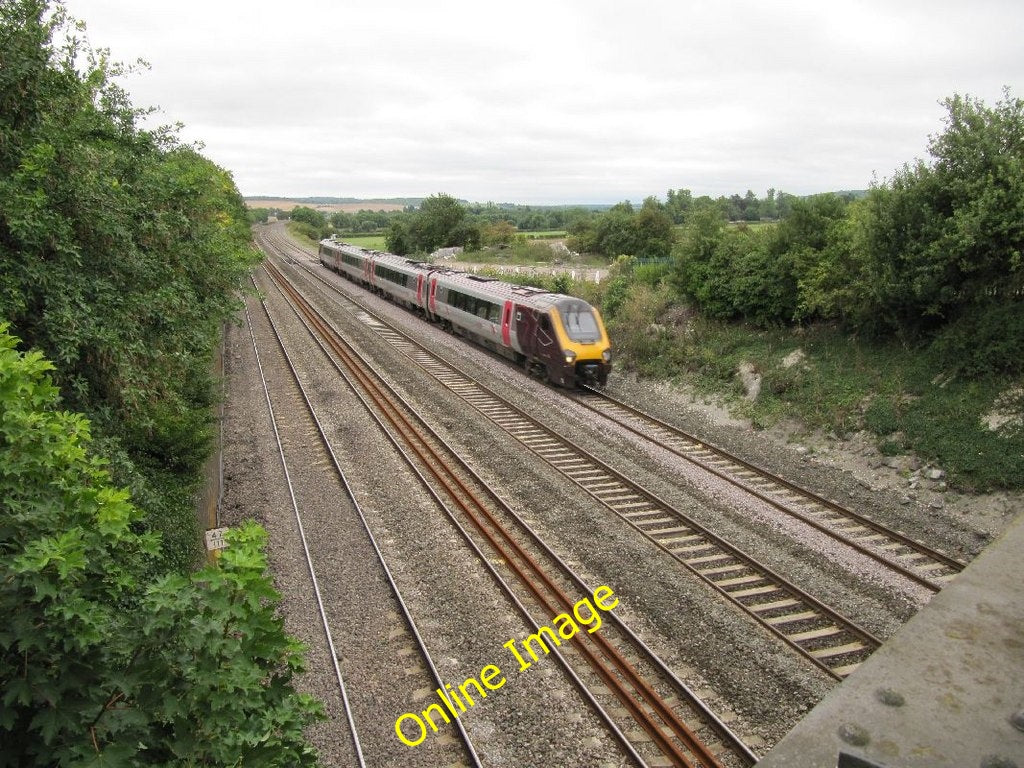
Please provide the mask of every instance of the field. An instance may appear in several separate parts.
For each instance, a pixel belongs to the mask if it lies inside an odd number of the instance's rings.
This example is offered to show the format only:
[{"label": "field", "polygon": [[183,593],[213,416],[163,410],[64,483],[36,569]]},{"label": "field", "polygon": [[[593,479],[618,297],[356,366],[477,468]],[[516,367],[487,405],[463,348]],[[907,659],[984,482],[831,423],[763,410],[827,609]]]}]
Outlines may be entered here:
[{"label": "field", "polygon": [[347,235],[342,238],[345,242],[364,248],[376,250],[386,250],[385,236],[381,235]]},{"label": "field", "polygon": [[261,199],[257,200],[246,198],[245,201],[248,208],[275,208],[285,211],[289,211],[296,207],[302,206],[309,207],[326,214],[337,212],[355,213],[361,210],[384,211],[403,210],[404,206],[398,203],[378,201],[365,201],[352,203],[330,204],[312,204],[292,199],[283,198],[277,199]]}]

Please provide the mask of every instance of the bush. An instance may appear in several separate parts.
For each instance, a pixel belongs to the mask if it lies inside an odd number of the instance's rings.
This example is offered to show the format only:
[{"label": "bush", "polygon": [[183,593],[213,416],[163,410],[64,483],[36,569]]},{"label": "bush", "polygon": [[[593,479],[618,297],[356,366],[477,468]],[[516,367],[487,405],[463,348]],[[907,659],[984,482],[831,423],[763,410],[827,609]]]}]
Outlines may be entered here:
[{"label": "bush", "polygon": [[175,574],[153,579],[160,541],[155,534],[137,532],[142,515],[124,490],[113,487],[101,461],[92,454],[89,422],[78,414],[56,410],[58,391],[47,375],[54,367],[37,352],[19,354],[16,339],[0,324],[0,551],[0,613],[6,618],[0,632],[0,766],[197,764],[313,765],[315,756],[305,743],[301,731],[321,710],[310,698],[296,694],[291,683],[301,664],[298,645],[286,636],[274,611],[278,599],[265,573],[264,534],[254,525],[233,533],[219,567],[209,567],[190,577]]},{"label": "bush", "polygon": [[[209,367],[222,324],[236,312],[240,282],[256,259],[246,209],[230,175],[163,130],[142,130],[137,124],[141,114],[112,81],[122,70],[78,44],[62,7],[38,0],[3,2],[0,23],[0,306],[17,335],[56,363],[53,375],[67,407],[87,414],[114,462],[118,483],[150,491],[139,496],[147,511],[169,516],[157,523],[149,515],[143,524],[196,533],[193,504],[188,496],[206,452],[211,394]],[[197,537],[192,535],[188,548],[167,553],[171,561],[189,566],[198,554]],[[83,74],[75,68],[80,63],[92,62]]]},{"label": "bush", "polygon": [[1002,302],[972,309],[940,332],[932,344],[933,350],[950,370],[969,377],[978,377],[996,374],[1018,375],[1024,372],[1024,301],[1017,299],[1009,299]]}]

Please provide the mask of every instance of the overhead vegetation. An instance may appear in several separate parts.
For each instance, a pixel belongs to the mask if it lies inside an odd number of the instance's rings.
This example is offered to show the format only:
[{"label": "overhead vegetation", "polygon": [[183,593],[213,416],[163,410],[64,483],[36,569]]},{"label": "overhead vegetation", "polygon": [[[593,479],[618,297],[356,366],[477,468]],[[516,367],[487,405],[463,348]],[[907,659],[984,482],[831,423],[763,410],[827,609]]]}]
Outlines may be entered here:
[{"label": "overhead vegetation", "polygon": [[1024,101],[1007,93],[993,108],[961,95],[947,99],[946,129],[929,142],[930,161],[905,165],[889,181],[874,185],[863,199],[847,202],[833,195],[791,201],[791,212],[775,229],[763,230],[727,228],[705,216],[687,225],[675,254],[674,283],[709,316],[742,319],[761,325],[822,320],[838,322],[851,331],[876,337],[894,335],[909,342],[931,338],[951,366],[968,374],[1024,371],[1024,175]]},{"label": "overhead vegetation", "polygon": [[313,765],[315,757],[303,741],[301,729],[321,711],[310,698],[294,695],[290,680],[303,667],[299,649],[285,634],[273,610],[278,598],[266,577],[263,532],[253,525],[234,531],[220,564],[187,576],[171,572],[157,577],[160,537],[140,531],[146,521],[125,490],[114,487],[92,445],[89,422],[78,414],[57,410],[60,395],[49,377],[56,369],[37,352],[18,353],[16,340],[0,325],[0,566],[0,611],[5,618],[0,633],[0,766],[98,765]]},{"label": "overhead vegetation", "polygon": [[196,558],[198,538],[192,500],[198,468],[208,451],[212,389],[210,361],[221,324],[235,312],[239,282],[255,259],[242,200],[229,174],[177,140],[172,131],[140,128],[143,111],[135,108],[113,80],[125,70],[76,42],[62,6],[35,0],[21,0],[0,5],[0,309],[0,315],[29,348],[42,350],[55,364],[54,377],[65,407],[88,415],[118,482],[130,486],[137,504],[147,512],[145,524],[165,533],[164,555],[178,568],[188,568]]},{"label": "overhead vegetation", "polygon": [[464,247],[472,249],[480,246],[481,236],[479,227],[468,221],[466,208],[454,198],[445,194],[438,194],[426,198],[416,213],[407,219],[397,219],[393,221],[386,235],[387,250],[401,255],[417,252],[430,252],[443,247]]},{"label": "overhead vegetation", "polygon": [[0,611],[0,766],[105,765],[310,765],[314,759],[301,734],[319,708],[293,691],[292,676],[302,667],[297,646],[283,632],[265,570],[262,532],[251,526],[235,532],[220,566],[194,571],[201,548],[194,496],[211,437],[211,361],[221,324],[235,312],[241,279],[256,258],[240,196],[229,175],[166,130],[148,130],[114,79],[125,71],[82,45],[62,5],[41,0],[4,0],[0,5]]},{"label": "overhead vegetation", "polygon": [[[741,405],[757,423],[768,424],[786,414],[840,435],[861,429],[873,430],[886,453],[910,450],[947,468],[954,486],[977,489],[1020,487],[1024,473],[1024,412],[1019,394],[1024,356],[1024,102],[1007,91],[993,107],[963,95],[946,99],[945,129],[928,142],[929,160],[909,163],[862,194],[829,194],[803,198],[770,195],[780,220],[760,227],[728,221],[722,202],[692,197],[685,189],[671,194],[664,208],[674,220],[682,220],[668,261],[645,265],[637,258],[620,258],[600,286],[577,283],[572,288],[602,306],[622,363],[653,375],[683,378],[711,390],[736,392],[738,365],[752,365],[765,377],[758,400]],[[798,349],[806,356],[801,364],[782,364],[785,355]]]}]

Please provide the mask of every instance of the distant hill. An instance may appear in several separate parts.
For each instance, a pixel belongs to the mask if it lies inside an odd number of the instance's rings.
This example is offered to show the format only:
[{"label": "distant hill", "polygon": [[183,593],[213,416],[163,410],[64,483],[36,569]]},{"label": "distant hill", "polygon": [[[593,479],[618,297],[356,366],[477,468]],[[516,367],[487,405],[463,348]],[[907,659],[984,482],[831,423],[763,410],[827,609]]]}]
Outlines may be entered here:
[{"label": "distant hill", "polygon": [[[410,206],[419,208],[425,198],[421,197],[380,198],[370,199],[322,196],[293,198],[269,196],[245,196],[244,200],[249,208],[268,208],[288,211],[299,206],[307,206],[326,213],[341,211],[352,213],[360,210],[385,211],[402,210]],[[608,211],[614,204],[574,204],[528,205],[512,203],[473,203],[460,199],[459,202],[475,212],[480,212],[488,208],[512,211],[532,211],[582,209],[599,212]]]},{"label": "distant hill", "polygon": [[306,206],[326,212],[344,211],[349,213],[364,210],[383,211],[401,210],[409,206],[419,207],[424,198],[406,198],[366,199],[342,197],[309,197],[291,198],[268,196],[248,196],[244,198],[248,208],[270,208],[288,211],[299,206]]}]

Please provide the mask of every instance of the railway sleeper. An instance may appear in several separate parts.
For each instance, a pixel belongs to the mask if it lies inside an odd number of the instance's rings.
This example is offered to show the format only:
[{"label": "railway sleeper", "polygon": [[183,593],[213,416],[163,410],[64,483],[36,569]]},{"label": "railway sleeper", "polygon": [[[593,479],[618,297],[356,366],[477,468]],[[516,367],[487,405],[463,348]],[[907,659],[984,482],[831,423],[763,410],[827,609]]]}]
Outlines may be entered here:
[{"label": "railway sleeper", "polygon": [[[923,563],[935,562],[929,554],[914,551],[905,555],[905,559],[913,561],[918,561],[920,562],[914,563],[915,567],[921,567]],[[938,565],[943,565],[940,563],[935,563]]]},{"label": "railway sleeper", "polygon": [[620,511],[626,509],[633,509],[633,512],[623,514],[629,515],[648,514],[650,512],[634,509],[638,507],[649,506],[650,502],[643,500],[642,501],[632,502],[623,504],[618,502],[607,504],[617,511]]},{"label": "railway sleeper", "polygon": [[803,611],[797,613],[787,614],[766,618],[765,622],[773,626],[779,626],[801,622],[820,618],[820,614],[815,611]]},{"label": "railway sleeper", "polygon": [[747,584],[752,584],[758,582],[763,581],[763,577],[759,574],[749,574],[751,575],[738,576],[715,581],[715,584],[720,587],[729,587]]},{"label": "railway sleeper", "polygon": [[699,569],[698,573],[703,576],[708,577],[715,575],[747,569],[749,567],[742,563],[733,563],[733,564],[705,569]]},{"label": "railway sleeper", "polygon": [[714,562],[729,559],[733,556],[726,553],[719,553],[721,554],[710,555],[691,559],[684,561],[689,565],[696,565],[709,562]]},{"label": "railway sleeper", "polygon": [[861,662],[857,660],[857,662],[850,664],[834,667],[830,667],[833,673],[842,678],[844,678],[848,676],[860,666]]},{"label": "railway sleeper", "polygon": [[[659,539],[659,543],[673,550],[673,545],[677,545],[702,539],[701,534],[691,534],[687,535],[663,539]],[[656,537],[663,532],[657,531],[651,532],[651,534]],[[670,531],[674,529],[666,529]],[[686,529],[678,529],[682,531]]]},{"label": "railway sleeper", "polygon": [[588,462],[578,459],[572,459],[568,458],[562,459],[551,459],[551,464],[560,469],[580,469],[588,466]]},{"label": "railway sleeper", "polygon": [[683,547],[675,547],[671,548],[673,553],[680,554],[711,550],[716,548],[716,545],[703,538],[703,536],[697,535],[701,543]]},{"label": "railway sleeper", "polygon": [[858,652],[865,650],[867,647],[858,641],[856,641],[840,646],[828,647],[810,651],[810,655],[818,659],[825,659]]},{"label": "railway sleeper", "polygon": [[916,566],[918,570],[925,571],[931,571],[940,569],[949,568],[945,564],[935,561],[930,562],[919,565]]},{"label": "railway sleeper", "polygon": [[585,490],[594,494],[597,490],[609,489],[613,487],[621,487],[621,484],[614,480],[609,479],[608,481],[604,482],[584,485]]},{"label": "railway sleeper", "polygon": [[752,587],[736,591],[727,591],[730,597],[736,598],[757,596],[781,591],[778,586],[771,584],[757,587]]},{"label": "railway sleeper", "polygon": [[781,608],[785,608],[800,605],[799,601],[793,598],[784,598],[784,599],[751,605],[745,606],[748,609],[757,613],[762,613]]},{"label": "railway sleeper", "polygon": [[831,637],[844,633],[843,629],[835,625],[830,624],[824,627],[816,628],[793,634],[787,634],[787,637],[791,642],[800,643]]},{"label": "railway sleeper", "polygon": [[662,525],[666,523],[671,522],[671,518],[663,515],[665,514],[659,510],[653,510],[658,514],[663,516],[660,518],[643,520],[636,523],[637,527],[644,527],[652,525]]}]

